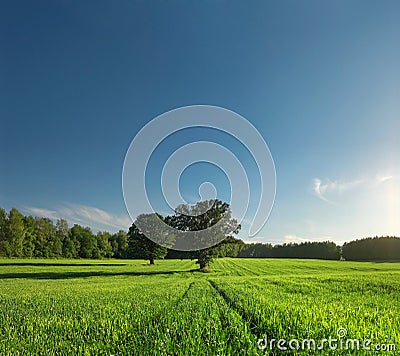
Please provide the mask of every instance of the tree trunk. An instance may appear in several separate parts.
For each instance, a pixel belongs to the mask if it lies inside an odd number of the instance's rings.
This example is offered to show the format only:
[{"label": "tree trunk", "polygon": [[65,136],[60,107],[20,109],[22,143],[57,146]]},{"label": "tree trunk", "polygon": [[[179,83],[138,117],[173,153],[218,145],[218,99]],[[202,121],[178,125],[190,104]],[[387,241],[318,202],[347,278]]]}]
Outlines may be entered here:
[{"label": "tree trunk", "polygon": [[154,259],[152,256],[150,259],[150,265],[154,265]]}]

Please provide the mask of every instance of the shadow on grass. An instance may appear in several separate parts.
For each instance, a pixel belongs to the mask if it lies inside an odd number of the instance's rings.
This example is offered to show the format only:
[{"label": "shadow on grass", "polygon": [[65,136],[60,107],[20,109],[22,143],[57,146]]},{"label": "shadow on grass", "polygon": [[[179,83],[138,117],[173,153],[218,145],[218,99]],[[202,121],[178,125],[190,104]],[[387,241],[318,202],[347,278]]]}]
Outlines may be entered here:
[{"label": "shadow on grass", "polygon": [[356,262],[365,262],[382,263],[398,263],[400,262],[399,258],[398,260],[363,260],[353,261]]},{"label": "shadow on grass", "polygon": [[100,276],[102,277],[125,276],[140,276],[163,275],[167,275],[187,273],[198,272],[198,268],[186,271],[150,271],[136,272],[132,271],[122,272],[91,271],[83,272],[33,272],[29,273],[25,272],[18,273],[10,273],[0,274],[0,279],[36,279],[40,280],[45,279],[49,279],[53,280],[64,279],[83,278]]},{"label": "shadow on grass", "polygon": [[124,266],[127,264],[123,263],[119,263],[121,264],[115,263],[56,263],[34,262],[8,262],[4,263],[0,262],[0,267],[3,266],[17,266],[48,267],[46,266],[53,267],[58,267],[56,266],[65,267],[72,267],[77,266],[75,267],[88,266],[86,267],[95,266],[108,266],[112,267],[119,266]]}]

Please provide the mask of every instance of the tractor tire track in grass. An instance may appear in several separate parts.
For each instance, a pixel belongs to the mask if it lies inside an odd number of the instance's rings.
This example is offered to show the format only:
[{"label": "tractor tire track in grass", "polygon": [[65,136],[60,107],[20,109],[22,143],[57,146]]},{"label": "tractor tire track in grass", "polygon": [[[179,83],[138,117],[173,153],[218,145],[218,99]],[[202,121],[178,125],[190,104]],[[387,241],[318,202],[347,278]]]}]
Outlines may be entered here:
[{"label": "tractor tire track in grass", "polygon": [[[254,344],[257,345],[255,340],[258,340],[266,335],[274,335],[274,330],[267,330],[261,326],[260,320],[250,313],[245,309],[238,303],[233,299],[229,297],[227,293],[214,281],[209,279],[208,281],[213,288],[233,311],[239,315],[242,320],[242,322],[248,324],[250,328],[249,332],[253,336],[254,340]],[[256,354],[263,355],[261,354],[270,355],[282,355],[283,353],[286,355],[301,355],[310,354],[308,350],[291,350],[287,349],[284,351],[267,349],[264,351],[259,349],[255,346],[254,349],[253,354],[258,355]]]},{"label": "tractor tire track in grass", "polygon": [[231,308],[241,317],[243,321],[248,323],[250,327],[250,331],[255,337],[259,337],[266,330],[262,330],[256,320],[243,308],[241,306],[228,296],[228,295],[223,289],[219,287],[215,281],[209,279],[208,281],[213,288],[221,297],[225,302]]},{"label": "tractor tire track in grass", "polygon": [[154,342],[152,354],[161,355],[240,355],[256,354],[256,337],[249,332],[249,327],[236,312],[229,307],[214,288],[205,280],[199,280],[191,283],[184,295],[177,303],[159,317],[157,321],[157,332],[154,336]]},{"label": "tractor tire track in grass", "polygon": [[195,282],[193,282],[195,281],[191,282],[186,290],[183,294],[179,299],[177,302],[178,303],[185,298],[186,298],[186,297],[190,290],[193,286]]},{"label": "tractor tire track in grass", "polygon": [[240,275],[253,276],[258,276],[260,275],[260,271],[257,271],[257,268],[253,267],[255,266],[248,267],[242,264],[238,263],[238,261],[232,261],[234,267],[240,271]]}]

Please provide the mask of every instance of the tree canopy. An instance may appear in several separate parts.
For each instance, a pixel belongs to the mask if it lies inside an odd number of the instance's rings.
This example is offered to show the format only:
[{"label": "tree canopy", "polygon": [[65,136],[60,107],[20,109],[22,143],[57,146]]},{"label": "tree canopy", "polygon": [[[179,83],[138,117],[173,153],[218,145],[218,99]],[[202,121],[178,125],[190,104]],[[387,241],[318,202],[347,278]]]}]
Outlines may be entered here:
[{"label": "tree canopy", "polygon": [[[129,256],[133,258],[142,258],[150,261],[150,264],[154,264],[154,259],[161,259],[165,257],[168,251],[167,247],[173,246],[174,240],[174,236],[171,235],[163,234],[163,224],[158,223],[163,219],[160,215],[154,214],[140,214],[130,228],[128,234],[128,244]],[[158,232],[157,241],[164,243],[161,245],[146,237],[151,235],[149,231],[154,231],[156,228]],[[138,228],[138,226],[143,227],[144,231]],[[150,230],[146,232],[146,228]]]},{"label": "tree canopy", "polygon": [[[220,244],[217,249],[216,245],[223,242],[225,238],[233,234],[237,234],[242,226],[231,216],[232,214],[229,204],[217,199],[213,200],[202,201],[192,206],[186,205],[181,205],[177,207],[173,216],[169,216],[165,218],[167,224],[184,233],[177,233],[175,244],[172,249],[176,246],[185,247],[191,251],[191,256],[197,259],[201,270],[205,269],[209,264],[223,249]],[[189,235],[186,232],[195,232]]]}]

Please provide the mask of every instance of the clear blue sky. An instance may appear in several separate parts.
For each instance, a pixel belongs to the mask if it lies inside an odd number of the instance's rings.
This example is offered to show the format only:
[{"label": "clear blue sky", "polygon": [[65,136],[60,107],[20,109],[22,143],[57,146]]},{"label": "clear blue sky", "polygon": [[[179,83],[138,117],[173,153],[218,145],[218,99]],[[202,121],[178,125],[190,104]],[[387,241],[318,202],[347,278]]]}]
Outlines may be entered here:
[{"label": "clear blue sky", "polygon": [[[228,108],[247,118],[264,136],[275,160],[278,184],[275,207],[267,224],[253,240],[272,242],[330,239],[338,242],[373,235],[400,234],[400,2],[396,1],[213,1],[2,1],[0,16],[0,206],[8,209],[14,206],[27,213],[65,218],[99,229],[115,230],[129,225],[121,188],[121,173],[124,157],[130,142],[143,125],[164,112],[184,105],[207,104]],[[189,190],[192,179],[182,189]],[[211,169],[201,171],[220,175]],[[195,169],[189,176],[197,177]]]}]

